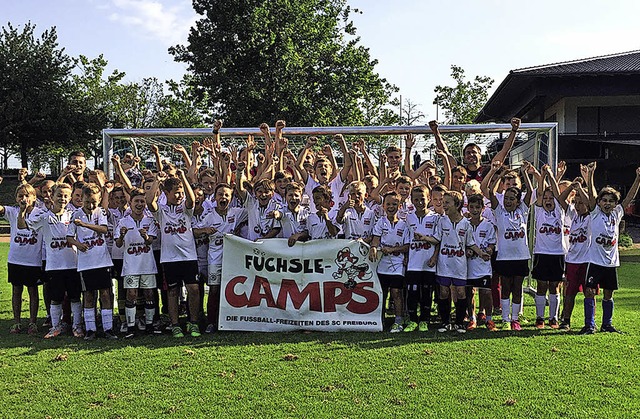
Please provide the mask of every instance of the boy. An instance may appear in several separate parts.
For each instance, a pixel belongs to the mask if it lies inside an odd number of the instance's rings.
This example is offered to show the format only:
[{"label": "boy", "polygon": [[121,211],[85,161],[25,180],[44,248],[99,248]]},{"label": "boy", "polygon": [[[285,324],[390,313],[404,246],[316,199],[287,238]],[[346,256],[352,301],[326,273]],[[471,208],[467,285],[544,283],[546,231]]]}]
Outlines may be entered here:
[{"label": "boy", "polygon": [[136,301],[138,297],[138,289],[142,289],[145,300],[145,329],[147,333],[154,333],[153,322],[155,310],[154,292],[156,287],[156,280],[157,268],[151,245],[159,233],[154,218],[145,215],[146,203],[144,190],[135,188],[131,193],[131,213],[120,220],[115,230],[115,244],[118,248],[123,250],[123,256],[122,275],[126,294],[125,311],[127,328],[125,338],[135,337],[136,307]]},{"label": "boy", "polygon": [[382,255],[377,270],[379,279],[383,290],[383,305],[390,291],[393,300],[395,317],[394,322],[390,330],[391,333],[397,333],[402,331],[403,312],[402,289],[404,285],[404,255],[409,251],[410,231],[406,222],[400,219],[397,214],[401,199],[400,195],[395,192],[387,192],[383,198],[383,205],[386,216],[378,220],[374,228],[369,257],[372,262],[376,262],[379,251]]},{"label": "boy", "polygon": [[335,224],[336,210],[332,208],[332,194],[330,189],[324,186],[316,186],[313,190],[312,195],[312,199],[317,211],[309,215],[307,221],[307,225],[309,237],[313,240],[334,238],[338,235],[339,230]]},{"label": "boy", "polygon": [[285,193],[287,206],[279,211],[274,211],[272,217],[281,222],[282,228],[280,232],[280,237],[288,239],[288,246],[291,247],[298,241],[305,241],[310,237],[307,228],[307,222],[309,215],[309,210],[305,207],[301,207],[301,202],[304,191],[304,187],[296,182],[287,184]]},{"label": "boy", "polygon": [[256,182],[254,186],[254,195],[248,193],[244,185],[244,177],[245,163],[240,161],[237,165],[236,178],[236,186],[238,194],[243,203],[247,211],[248,219],[248,239],[252,241],[277,237],[281,228],[280,222],[267,216],[273,212],[280,209],[279,204],[272,200],[274,192],[274,183],[269,179],[263,179]]},{"label": "boy", "polygon": [[15,199],[18,206],[0,206],[0,215],[9,222],[11,238],[8,256],[8,279],[12,286],[12,303],[14,322],[10,330],[11,333],[20,333],[22,329],[21,322],[22,296],[23,288],[26,287],[29,295],[29,317],[28,334],[35,334],[39,331],[36,324],[38,309],[39,299],[37,286],[42,277],[42,237],[40,233],[30,229],[18,227],[18,218],[25,219],[32,213],[36,199],[36,191],[30,184],[23,184],[16,187]]},{"label": "boy", "polygon": [[361,239],[370,244],[372,232],[376,219],[375,212],[371,209],[367,208],[364,202],[366,194],[366,186],[364,182],[358,181],[354,181],[348,185],[348,199],[341,207],[336,216],[336,222],[342,225],[345,239],[354,240]]},{"label": "boy", "polygon": [[111,269],[113,264],[109,254],[105,237],[108,230],[106,212],[98,205],[101,201],[101,191],[97,185],[90,183],[82,188],[82,207],[72,214],[73,223],[70,224],[67,234],[67,241],[79,251],[77,259],[78,264],[77,270],[80,274],[84,298],[85,340],[94,340],[96,331],[95,306],[95,291],[98,291],[101,305],[101,312],[104,335],[107,339],[116,339],[117,337],[113,332],[113,303]]},{"label": "boy", "polygon": [[[183,171],[177,170],[178,177],[169,177],[163,172],[158,173],[152,187],[146,194],[146,200],[148,207],[158,222],[163,233],[161,245],[161,258],[167,289],[167,302],[173,338],[180,338],[185,337],[179,323],[178,305],[179,301],[179,291],[184,283],[186,285],[189,305],[189,319],[186,330],[193,337],[201,336],[197,321],[200,305],[200,296],[196,247],[191,222],[193,212],[195,197]],[[161,182],[167,204],[158,204],[158,194]]]},{"label": "boy", "polygon": [[76,249],[67,242],[67,234],[68,226],[72,221],[72,211],[66,209],[71,199],[72,189],[68,184],[58,183],[53,187],[52,208],[32,212],[26,220],[22,217],[18,219],[18,229],[24,229],[28,227],[34,230],[40,231],[47,249],[47,259],[45,269],[49,277],[47,285],[51,299],[50,311],[52,327],[45,336],[45,340],[56,337],[62,332],[61,326],[62,304],[66,293],[71,303],[71,310],[73,314],[73,335],[79,338],[85,336],[82,327],[82,307],[80,302],[81,290],[80,276],[77,271]]}]

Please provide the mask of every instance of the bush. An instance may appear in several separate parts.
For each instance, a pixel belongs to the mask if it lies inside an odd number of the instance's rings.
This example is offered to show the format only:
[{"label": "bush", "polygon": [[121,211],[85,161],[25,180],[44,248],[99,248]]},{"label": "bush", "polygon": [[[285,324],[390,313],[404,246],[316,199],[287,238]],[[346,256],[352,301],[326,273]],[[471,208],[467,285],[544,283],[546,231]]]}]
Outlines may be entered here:
[{"label": "bush", "polygon": [[619,246],[625,248],[629,248],[633,246],[633,241],[630,235],[626,233],[622,233],[619,237],[619,243],[618,241]]}]

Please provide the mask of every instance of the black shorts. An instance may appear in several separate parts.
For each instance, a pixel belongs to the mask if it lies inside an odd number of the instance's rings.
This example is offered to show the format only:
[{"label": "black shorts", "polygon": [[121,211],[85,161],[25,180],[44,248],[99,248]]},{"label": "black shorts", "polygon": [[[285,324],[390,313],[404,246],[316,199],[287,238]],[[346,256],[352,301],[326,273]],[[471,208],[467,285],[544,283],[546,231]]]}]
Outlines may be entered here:
[{"label": "black shorts", "polygon": [[407,271],[405,275],[406,284],[409,286],[415,284],[423,286],[435,286],[436,284],[435,276],[435,272],[425,271]]},{"label": "black shorts", "polygon": [[383,290],[394,289],[402,289],[404,286],[404,276],[398,275],[378,274],[379,281]]},{"label": "black shorts", "polygon": [[591,263],[589,263],[587,269],[585,282],[585,286],[589,288],[596,289],[598,286],[603,289],[608,290],[617,290],[618,286],[617,267],[607,267]]},{"label": "black shorts", "polygon": [[158,272],[156,275],[156,285],[157,289],[164,290],[166,291],[167,288],[166,283],[164,276],[163,264],[160,263],[160,258],[161,254],[160,250],[154,250],[153,253],[157,268]]},{"label": "black shorts", "polygon": [[168,288],[180,287],[184,284],[198,284],[199,282],[198,267],[197,260],[191,261],[167,262],[162,264],[164,272],[164,277]]},{"label": "black shorts", "polygon": [[491,279],[492,279],[490,275],[485,276],[480,278],[468,279],[467,280],[467,286],[470,287],[485,289],[491,289]]},{"label": "black shorts", "polygon": [[28,266],[8,263],[8,282],[17,286],[36,287],[40,283],[43,276],[41,267],[37,266]]},{"label": "black shorts", "polygon": [[59,270],[47,271],[49,278],[47,286],[51,300],[60,303],[63,301],[66,293],[71,301],[79,300],[81,295],[82,289],[81,281],[79,273],[74,269],[69,269],[65,270]]},{"label": "black shorts", "polygon": [[123,263],[123,259],[112,259],[113,265],[111,272],[113,278],[119,281],[119,283],[122,283],[123,279],[122,274]]},{"label": "black shorts", "polygon": [[82,292],[91,291],[105,289],[111,289],[113,284],[111,274],[111,268],[109,267],[100,268],[87,270],[80,272],[80,274],[82,285]]},{"label": "black shorts", "polygon": [[525,277],[529,275],[529,258],[524,260],[497,260],[495,268],[497,273],[501,276],[506,277],[514,277],[516,276]]},{"label": "black shorts", "polygon": [[563,275],[565,267],[564,259],[564,255],[534,254],[532,273],[532,277],[538,281],[559,282],[563,280]]}]

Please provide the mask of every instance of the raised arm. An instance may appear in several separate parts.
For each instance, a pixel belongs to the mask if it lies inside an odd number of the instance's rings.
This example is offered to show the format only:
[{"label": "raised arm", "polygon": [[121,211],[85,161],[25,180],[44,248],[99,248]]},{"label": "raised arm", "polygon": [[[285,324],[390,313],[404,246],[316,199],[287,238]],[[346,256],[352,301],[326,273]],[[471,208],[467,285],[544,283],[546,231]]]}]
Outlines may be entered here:
[{"label": "raised arm", "polygon": [[500,176],[496,175],[497,171],[501,168],[503,162],[499,161],[491,161],[491,168],[489,173],[487,176],[490,180],[487,187],[488,199],[490,200],[492,209],[496,209],[498,207],[499,203],[496,196],[496,193],[500,179]]},{"label": "raised arm", "polygon": [[632,200],[634,199],[638,192],[640,185],[640,167],[635,170],[636,175],[633,183],[627,194],[621,204],[624,210],[630,205]]},{"label": "raised arm", "polygon": [[347,180],[349,172],[350,172],[353,164],[352,157],[348,149],[344,138],[342,134],[336,134],[333,138],[335,142],[337,142],[340,148],[343,155],[343,166],[339,173],[341,181],[345,182]]},{"label": "raised arm", "polygon": [[451,171],[450,160],[448,155],[444,151],[437,149],[436,154],[442,159],[443,163],[443,167],[444,177],[443,182],[444,186],[450,189],[451,187],[451,178],[452,176]]},{"label": "raised arm", "polygon": [[410,177],[411,179],[415,180],[418,176],[412,168],[411,159],[411,154],[412,148],[415,143],[415,137],[413,133],[408,133],[405,137],[405,147],[404,164],[404,168],[406,175]]},{"label": "raised arm", "polygon": [[457,160],[453,157],[448,148],[445,142],[443,141],[439,131],[437,121],[434,120],[429,122],[429,126],[434,136],[436,144],[436,148],[444,152],[448,156],[449,160],[449,166],[452,167],[457,166],[458,164]]},{"label": "raised arm", "polygon": [[160,183],[167,179],[167,175],[162,171],[156,173],[154,181],[151,187],[145,194],[145,200],[150,211],[153,212],[158,212],[158,206],[157,202],[160,189]]},{"label": "raised arm", "polygon": [[370,173],[377,177],[378,177],[378,171],[369,154],[366,150],[364,139],[361,138],[357,140],[357,144],[358,144],[361,151],[364,162],[369,170]]},{"label": "raised arm", "polygon": [[531,200],[533,189],[531,178],[529,177],[529,173],[534,175],[539,172],[530,163],[525,161],[525,163],[521,168],[522,176],[525,184],[527,188],[527,192],[525,194],[523,201],[527,206],[531,206]]},{"label": "raised arm", "polygon": [[503,162],[506,158],[508,154],[513,146],[517,133],[521,123],[521,120],[518,118],[512,118],[511,123],[512,129],[507,139],[503,145],[500,151],[496,154],[492,160],[497,160]]},{"label": "raised arm", "polygon": [[113,164],[114,170],[118,175],[123,186],[129,195],[133,187],[130,180],[126,174],[122,166],[120,161],[120,157],[116,154],[114,154],[111,160]]},{"label": "raised arm", "polygon": [[246,200],[247,196],[247,192],[244,186],[245,176],[244,178],[245,162],[238,162],[236,165],[236,190],[243,204]]}]

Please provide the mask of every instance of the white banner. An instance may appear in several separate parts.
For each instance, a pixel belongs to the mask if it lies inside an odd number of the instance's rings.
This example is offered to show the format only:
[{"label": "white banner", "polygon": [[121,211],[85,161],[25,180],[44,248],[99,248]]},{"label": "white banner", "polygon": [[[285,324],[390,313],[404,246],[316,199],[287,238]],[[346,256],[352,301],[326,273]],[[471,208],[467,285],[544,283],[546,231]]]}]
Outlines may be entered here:
[{"label": "white banner", "polygon": [[256,331],[285,331],[302,330],[325,331],[381,331],[382,292],[376,273],[376,265],[368,260],[369,247],[363,242],[346,240],[316,240],[288,247],[286,239],[270,239],[259,242],[253,242],[231,235],[225,235],[224,245],[219,324],[219,330]]}]

